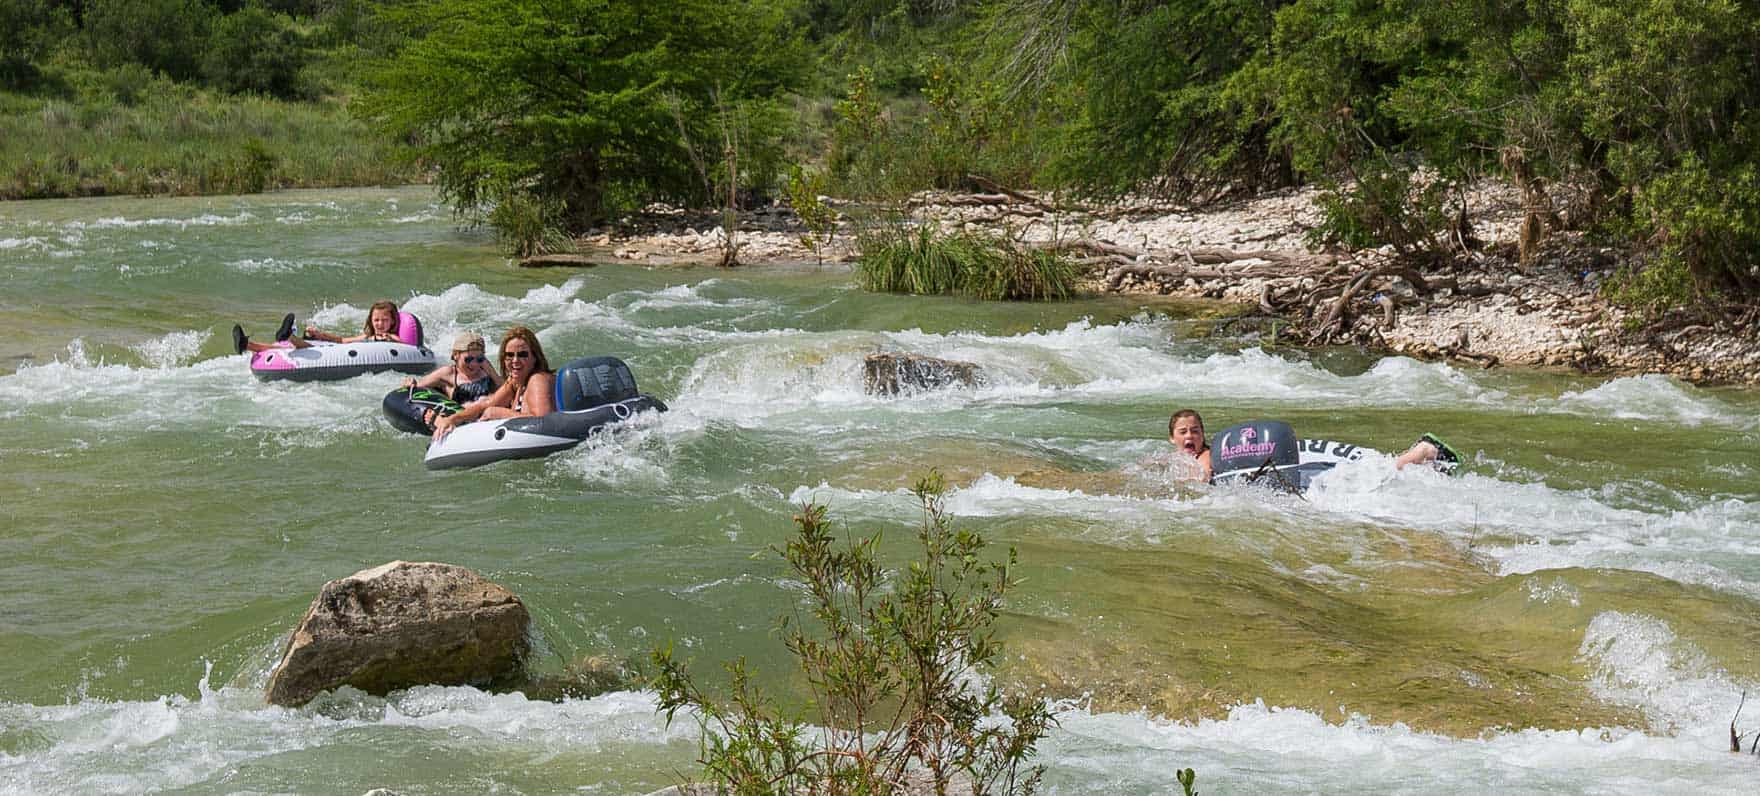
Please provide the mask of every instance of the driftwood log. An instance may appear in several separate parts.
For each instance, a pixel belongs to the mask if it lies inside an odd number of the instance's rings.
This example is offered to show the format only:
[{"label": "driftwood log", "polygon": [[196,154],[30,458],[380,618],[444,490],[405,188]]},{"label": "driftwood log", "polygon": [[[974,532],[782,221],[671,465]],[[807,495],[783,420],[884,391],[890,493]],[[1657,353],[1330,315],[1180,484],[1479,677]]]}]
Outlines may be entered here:
[{"label": "driftwood log", "polygon": [[588,255],[561,253],[552,253],[525,257],[518,260],[518,266],[523,267],[533,268],[540,267],[592,267],[600,264]]}]

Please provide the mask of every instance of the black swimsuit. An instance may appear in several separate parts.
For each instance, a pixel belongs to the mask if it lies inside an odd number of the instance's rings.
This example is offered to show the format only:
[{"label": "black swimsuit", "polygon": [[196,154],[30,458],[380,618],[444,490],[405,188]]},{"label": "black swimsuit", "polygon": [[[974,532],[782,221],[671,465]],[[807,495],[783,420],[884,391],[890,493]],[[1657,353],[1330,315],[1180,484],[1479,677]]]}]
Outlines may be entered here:
[{"label": "black swimsuit", "polygon": [[463,404],[479,399],[493,393],[497,388],[491,376],[485,376],[477,380],[458,383],[452,390],[451,396],[453,401]]}]

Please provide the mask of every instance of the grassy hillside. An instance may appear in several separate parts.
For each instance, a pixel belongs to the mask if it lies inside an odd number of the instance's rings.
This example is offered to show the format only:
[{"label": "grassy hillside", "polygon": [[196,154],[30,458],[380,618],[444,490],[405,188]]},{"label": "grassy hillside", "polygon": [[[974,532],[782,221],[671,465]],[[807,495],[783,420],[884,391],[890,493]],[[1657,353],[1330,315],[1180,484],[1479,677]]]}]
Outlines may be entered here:
[{"label": "grassy hillside", "polygon": [[252,192],[273,188],[395,184],[423,179],[420,169],[396,160],[392,146],[350,115],[339,100],[291,101],[255,96],[232,96],[156,80],[128,102],[113,96],[76,94],[69,98],[0,94],[0,200],[121,194],[165,195]]}]

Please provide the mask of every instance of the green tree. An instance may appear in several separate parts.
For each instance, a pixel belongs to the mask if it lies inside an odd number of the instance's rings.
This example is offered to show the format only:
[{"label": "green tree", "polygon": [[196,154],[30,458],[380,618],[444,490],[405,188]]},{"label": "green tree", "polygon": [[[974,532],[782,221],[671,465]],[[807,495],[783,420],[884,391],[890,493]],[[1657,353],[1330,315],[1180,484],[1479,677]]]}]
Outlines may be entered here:
[{"label": "green tree", "polygon": [[[368,92],[357,108],[388,134],[413,143],[416,155],[437,167],[441,193],[459,212],[474,213],[516,193],[528,193],[562,202],[564,227],[575,232],[597,223],[616,205],[660,200],[702,205],[713,201],[692,158],[691,142],[721,141],[728,113],[750,122],[738,162],[747,178],[760,181],[778,170],[779,98],[801,79],[806,59],[798,38],[786,29],[780,3],[767,0],[681,0],[660,5],[640,0],[421,0],[387,9],[385,18],[410,39],[368,74]],[[768,165],[753,153],[776,153]]]},{"label": "green tree", "polygon": [[72,26],[64,9],[58,8],[49,0],[0,0],[0,88],[29,88],[39,77],[38,61],[47,55],[55,43]]},{"label": "green tree", "polygon": [[1049,163],[1050,180],[1101,195],[1146,191],[1176,198],[1201,200],[1280,187],[1294,182],[1287,153],[1270,145],[1269,97],[1259,90],[1241,90],[1241,80],[1255,74],[1248,67],[1271,47],[1276,11],[1289,0],[1180,0],[1144,3],[1125,0],[1009,0],[998,5],[992,26],[1007,33],[990,69],[1004,75],[1018,102],[1037,101],[1054,111],[1058,154]]},{"label": "green tree", "polygon": [[1581,114],[1583,136],[1596,144],[1596,166],[1614,192],[1613,212],[1628,235],[1649,245],[1654,256],[1632,274],[1621,296],[1649,310],[1690,305],[1700,310],[1740,309],[1760,302],[1760,131],[1754,111],[1760,100],[1760,3],[1731,0],[1568,0],[1566,34],[1572,43],[1566,68],[1571,104]]},{"label": "green tree", "polygon": [[214,11],[201,0],[92,0],[86,6],[82,17],[85,39],[96,65],[108,68],[136,62],[176,80],[188,80],[199,76],[200,54]]},{"label": "green tree", "polygon": [[306,93],[301,83],[300,72],[307,60],[307,51],[299,33],[292,28],[290,21],[255,3],[214,21],[202,65],[203,74],[208,84],[225,91],[236,93],[254,92],[287,99],[296,99]]}]

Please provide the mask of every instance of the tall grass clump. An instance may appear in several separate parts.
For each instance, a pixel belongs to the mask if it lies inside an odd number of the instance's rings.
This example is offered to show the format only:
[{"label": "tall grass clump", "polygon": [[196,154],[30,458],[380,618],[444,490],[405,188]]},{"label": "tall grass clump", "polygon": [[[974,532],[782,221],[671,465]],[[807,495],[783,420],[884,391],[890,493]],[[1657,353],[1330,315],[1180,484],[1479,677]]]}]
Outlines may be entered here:
[{"label": "tall grass clump", "polygon": [[539,197],[524,191],[509,191],[488,213],[487,222],[494,231],[504,250],[513,256],[523,258],[552,253],[569,247],[569,239],[563,230],[561,220],[566,212],[561,200]]},{"label": "tall grass clump", "polygon": [[858,279],[866,291],[927,295],[958,294],[986,300],[1042,300],[1065,299],[1073,295],[1078,269],[1072,262],[1053,251],[1022,246],[1002,238],[966,232],[946,233],[933,223],[908,225],[901,222],[882,225],[857,237],[861,254],[857,269]]},{"label": "tall grass clump", "polygon": [[889,292],[931,295],[961,292],[965,286],[965,275],[982,267],[978,261],[986,255],[969,235],[944,235],[932,222],[910,227],[900,223],[885,225],[865,232],[858,237],[859,258],[857,274],[864,289],[874,292]]},{"label": "tall grass clump", "polygon": [[743,660],[726,665],[732,677],[730,698],[718,701],[698,686],[669,648],[656,650],[654,687],[669,722],[682,710],[700,722],[700,763],[717,793],[761,794],[1030,793],[1038,783],[1041,769],[1028,763],[1054,720],[1044,701],[1024,695],[1006,696],[986,677],[1003,654],[993,630],[1005,594],[1018,583],[1011,575],[1014,551],[1001,562],[984,561],[982,536],[950,527],[943,505],[945,481],[933,471],[912,489],[924,513],[916,535],[922,555],[901,569],[885,568],[878,559],[879,535],[836,542],[824,506],[808,503],[794,519],[799,531],[779,552],[806,593],[805,619],[784,619],[780,630],[785,646],[798,662],[811,696],[812,725],[780,707],[754,684]]}]

